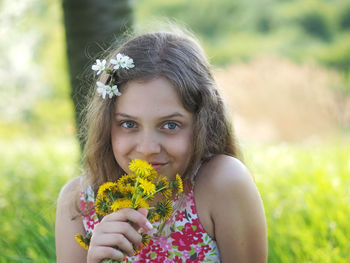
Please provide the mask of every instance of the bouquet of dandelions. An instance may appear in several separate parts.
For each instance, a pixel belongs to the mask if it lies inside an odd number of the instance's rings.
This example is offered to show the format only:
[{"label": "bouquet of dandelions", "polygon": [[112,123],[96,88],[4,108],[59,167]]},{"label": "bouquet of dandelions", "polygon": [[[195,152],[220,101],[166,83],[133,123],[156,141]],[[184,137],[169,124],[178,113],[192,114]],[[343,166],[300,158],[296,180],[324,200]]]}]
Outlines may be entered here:
[{"label": "bouquet of dandelions", "polygon": [[[147,218],[151,223],[156,222],[164,223],[170,216],[173,210],[172,203],[170,199],[175,190],[179,195],[183,190],[183,184],[180,176],[177,173],[175,181],[169,181],[167,177],[159,175],[152,165],[143,160],[135,159],[129,163],[130,174],[123,175],[117,182],[107,182],[100,186],[98,190],[95,202],[95,210],[97,214],[104,216],[127,207],[135,209],[143,207],[148,208],[148,213]],[[84,237],[79,234],[75,235],[77,242],[87,250],[91,239],[90,233]],[[141,232],[142,240],[142,248],[148,245],[150,238],[148,234]],[[163,197],[154,206],[150,207],[149,201],[153,201],[156,195],[160,195]],[[112,263],[118,261],[110,259],[105,259],[102,263]],[[140,252],[141,247],[135,250],[135,255]]]}]

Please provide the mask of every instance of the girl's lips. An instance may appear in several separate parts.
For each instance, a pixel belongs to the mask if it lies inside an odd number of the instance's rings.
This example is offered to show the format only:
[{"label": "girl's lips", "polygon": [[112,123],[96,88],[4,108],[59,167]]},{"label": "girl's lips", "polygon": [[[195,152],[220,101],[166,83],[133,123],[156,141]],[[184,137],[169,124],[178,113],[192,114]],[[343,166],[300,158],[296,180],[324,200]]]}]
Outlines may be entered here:
[{"label": "girl's lips", "polygon": [[152,163],[153,162],[150,163],[154,169],[158,171],[159,170],[164,166],[167,164],[165,163],[154,163],[156,162]]}]

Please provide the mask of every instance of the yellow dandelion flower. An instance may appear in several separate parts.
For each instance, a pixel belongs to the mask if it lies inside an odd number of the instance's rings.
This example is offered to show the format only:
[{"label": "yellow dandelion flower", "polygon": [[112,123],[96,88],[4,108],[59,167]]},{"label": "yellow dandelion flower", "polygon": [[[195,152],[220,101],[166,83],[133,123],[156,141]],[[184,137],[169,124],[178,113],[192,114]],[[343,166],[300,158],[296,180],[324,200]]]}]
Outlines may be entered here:
[{"label": "yellow dandelion flower", "polygon": [[98,196],[95,201],[95,210],[97,214],[104,216],[111,213],[112,212],[111,207],[111,201],[109,199],[105,198],[102,197],[104,196]]},{"label": "yellow dandelion flower", "polygon": [[170,199],[172,195],[172,190],[169,188],[165,188],[167,189],[163,189],[162,191],[159,192],[167,199]]},{"label": "yellow dandelion flower", "polygon": [[141,234],[142,238],[142,243],[144,246],[145,247],[149,244],[150,240],[150,236],[147,234],[142,232]]},{"label": "yellow dandelion flower", "polygon": [[147,219],[148,219],[150,223],[155,223],[153,222],[159,221],[160,216],[159,218],[159,216],[154,209],[150,209],[148,210]]},{"label": "yellow dandelion flower", "polygon": [[154,201],[154,196],[156,195],[151,195],[153,196],[149,196],[147,199],[148,202],[150,202]]},{"label": "yellow dandelion flower", "polygon": [[154,169],[152,169],[150,174],[147,176],[145,178],[150,181],[154,181],[158,176],[158,172]]},{"label": "yellow dandelion flower", "polygon": [[156,187],[156,191],[161,193],[166,199],[168,199],[170,198],[172,194],[172,190],[169,187],[169,182],[167,178],[168,177],[161,177],[157,183]]},{"label": "yellow dandelion flower", "polygon": [[130,207],[128,208],[132,208],[133,206],[132,201],[130,199],[126,198],[122,198],[115,200],[111,206],[111,210],[115,212],[115,211],[125,208]]},{"label": "yellow dandelion flower", "polygon": [[138,198],[135,205],[135,209],[137,209],[143,207],[147,208],[147,209],[149,208],[149,204],[144,198],[140,197],[141,198]]},{"label": "yellow dandelion flower", "polygon": [[154,169],[151,164],[150,164],[146,161],[138,159],[135,159],[130,162],[129,167],[130,171],[131,171],[137,175],[138,175],[145,178],[153,177],[157,173]]},{"label": "yellow dandelion flower", "polygon": [[136,256],[139,252],[140,253],[141,250],[147,246],[148,246],[149,242],[150,242],[150,238],[149,235],[148,235],[145,233],[141,232],[142,241],[141,242],[138,248],[134,249],[134,252]]},{"label": "yellow dandelion flower", "polygon": [[87,250],[88,250],[89,246],[89,242],[86,242],[91,240],[88,239],[87,241],[87,238],[84,238],[81,234],[77,234],[75,235],[75,239],[79,244],[80,246]]},{"label": "yellow dandelion flower", "polygon": [[183,192],[183,182],[179,174],[176,174],[176,181],[178,192],[179,194]]},{"label": "yellow dandelion flower", "polygon": [[124,175],[119,179],[117,183],[118,187],[118,189],[122,194],[126,195],[134,191],[134,187],[136,180],[136,179],[135,175],[131,174],[128,174]]},{"label": "yellow dandelion flower", "polygon": [[138,181],[140,185],[139,186],[143,189],[143,193],[146,195],[152,195],[156,192],[156,188],[154,184],[151,182],[147,180],[141,178],[137,178],[137,182]]},{"label": "yellow dandelion flower", "polygon": [[126,185],[122,186],[122,184],[119,188],[120,191],[123,196],[132,196],[135,187],[130,185]]},{"label": "yellow dandelion flower", "polygon": [[156,211],[158,215],[159,213],[160,220],[164,220],[165,221],[169,219],[170,215],[171,215],[173,210],[172,203],[170,200],[169,200],[162,202],[158,202],[156,206]]},{"label": "yellow dandelion flower", "polygon": [[109,192],[113,193],[113,192],[117,191],[117,184],[113,182],[107,182],[103,184],[99,187],[97,194],[98,196],[102,196],[107,194]]}]

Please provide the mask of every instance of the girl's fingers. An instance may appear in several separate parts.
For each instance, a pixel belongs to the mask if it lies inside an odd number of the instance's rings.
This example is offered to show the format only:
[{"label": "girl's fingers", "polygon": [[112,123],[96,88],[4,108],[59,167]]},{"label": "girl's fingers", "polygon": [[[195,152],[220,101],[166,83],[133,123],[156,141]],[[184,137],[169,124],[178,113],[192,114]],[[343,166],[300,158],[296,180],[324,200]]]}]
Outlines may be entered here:
[{"label": "girl's fingers", "polygon": [[143,213],[145,212],[141,209],[141,211],[137,211],[133,209],[129,208],[125,208],[113,213],[108,215],[104,217],[102,221],[127,221],[131,222],[136,226],[139,228],[143,228],[144,231],[147,232],[152,229],[152,226]]},{"label": "girl's fingers", "polygon": [[90,246],[87,258],[87,262],[90,263],[100,263],[103,259],[107,259],[107,258],[121,261],[123,260],[125,256],[124,255],[122,252],[114,248],[110,247],[96,247]]},{"label": "girl's fingers", "polygon": [[137,211],[142,214],[146,217],[147,217],[148,211],[148,209],[143,207],[141,209],[140,207]]},{"label": "girl's fingers", "polygon": [[95,244],[98,244],[99,247],[116,247],[119,249],[118,250],[122,251],[128,255],[131,256],[135,255],[134,254],[134,249],[132,243],[130,243],[128,239],[122,234],[108,234],[99,236],[94,240]]},{"label": "girl's fingers", "polygon": [[[142,227],[147,233],[152,227],[152,226],[147,219],[147,209],[139,209],[139,211],[129,208],[125,208],[106,216],[102,219],[100,223],[96,225],[92,236],[88,253],[90,258],[96,258],[96,261],[92,260],[91,262],[98,262],[104,258],[110,258],[120,260],[123,258],[123,253],[124,253],[130,256],[134,255],[134,248],[138,248],[142,240],[142,237],[138,231]],[[115,249],[116,246],[118,250]],[[109,253],[107,254],[102,253]]]},{"label": "girl's fingers", "polygon": [[105,237],[109,235],[117,235],[122,236],[125,238],[123,239],[119,238],[113,241],[116,241],[121,242],[126,241],[131,244],[133,244],[129,246],[137,247],[140,243],[142,239],[141,235],[128,223],[126,222],[120,222],[116,223],[111,221],[107,221],[96,226],[94,232],[92,236],[92,240],[97,243],[103,245],[108,245],[112,246],[115,245],[121,248],[121,244],[115,242],[109,243],[105,241],[104,240]]}]

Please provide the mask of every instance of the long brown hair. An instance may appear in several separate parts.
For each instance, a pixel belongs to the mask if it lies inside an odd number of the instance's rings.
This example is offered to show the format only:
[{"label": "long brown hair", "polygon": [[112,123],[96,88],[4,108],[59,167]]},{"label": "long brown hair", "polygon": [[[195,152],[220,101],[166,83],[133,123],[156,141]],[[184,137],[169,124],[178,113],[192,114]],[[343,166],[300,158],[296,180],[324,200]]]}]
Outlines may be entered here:
[{"label": "long brown hair", "polygon": [[[167,79],[174,87],[185,109],[194,114],[194,124],[193,153],[187,169],[183,177],[188,179],[200,162],[204,161],[217,154],[225,154],[240,158],[230,121],[227,117],[223,101],[218,91],[208,60],[198,42],[190,34],[167,32],[157,32],[155,33],[148,33],[132,37],[118,48],[112,47],[109,51],[108,61],[118,53],[126,55],[133,59],[135,67],[128,70],[118,70],[113,76],[121,90],[127,82],[132,80],[145,81],[159,77]],[[94,93],[86,111],[86,142],[83,158],[84,169],[89,179],[88,182],[96,192],[97,187],[107,181],[114,181],[121,176],[124,172],[118,164],[114,157],[111,142],[111,131],[112,115],[116,98],[102,100],[96,93],[96,87],[94,87]],[[98,81],[106,81],[107,75],[102,73]]]}]

